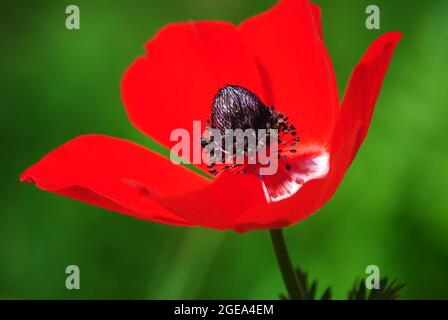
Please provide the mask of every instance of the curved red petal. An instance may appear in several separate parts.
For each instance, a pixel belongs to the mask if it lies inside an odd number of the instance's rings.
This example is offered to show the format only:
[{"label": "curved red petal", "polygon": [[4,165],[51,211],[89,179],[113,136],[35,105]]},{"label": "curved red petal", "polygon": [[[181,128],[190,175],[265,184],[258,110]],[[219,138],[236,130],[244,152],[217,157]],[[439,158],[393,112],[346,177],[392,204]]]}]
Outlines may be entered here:
[{"label": "curved red petal", "polygon": [[282,201],[296,194],[304,185],[310,181],[326,177],[329,171],[329,153],[321,146],[303,146],[297,147],[297,153],[287,159],[278,159],[278,171],[273,175],[266,175],[261,177],[267,202],[275,202]]},{"label": "curved red petal", "polygon": [[235,223],[234,229],[240,232],[244,232],[259,229],[266,229],[277,228],[279,224],[283,227],[293,224],[305,218],[317,210],[321,196],[325,191],[322,187],[327,179],[328,175],[328,153],[324,146],[311,145],[309,146],[302,146],[296,161],[296,166],[302,166],[302,172],[297,172],[296,175],[305,176],[303,183],[296,183],[297,189],[292,195],[279,201],[269,203],[265,202],[259,202],[240,215]]},{"label": "curved red petal", "polygon": [[321,12],[320,7],[312,3],[311,2],[311,7],[315,23],[318,33],[322,40],[323,37],[323,34],[321,16]]},{"label": "curved red petal", "polygon": [[257,177],[249,175],[239,175],[228,172],[223,172],[213,183],[203,189],[176,196],[159,197],[158,201],[174,211],[177,215],[197,225],[220,230],[233,229],[240,215],[258,203],[266,202],[260,181]]},{"label": "curved red petal", "polygon": [[286,114],[297,127],[299,135],[305,143],[315,143],[322,144],[327,142],[333,129],[338,109],[338,101],[337,86],[331,61],[321,37],[320,16],[318,8],[306,0],[283,0],[271,9],[242,23],[240,27],[245,39],[253,50],[259,62],[266,89],[270,89],[268,103],[274,105],[276,109]]},{"label": "curved red petal", "polygon": [[368,49],[352,73],[343,101],[340,113],[334,133],[331,145],[331,165],[330,184],[328,192],[328,198],[332,195],[341,181],[344,175],[357,153],[367,134],[373,113],[374,108],[381,89],[382,84],[392,57],[396,46],[401,39],[401,33],[397,32],[391,32],[383,35],[376,40]]},{"label": "curved red petal", "polygon": [[371,45],[353,72],[348,87],[333,135],[330,147],[330,170],[327,176],[323,179],[312,180],[307,183],[293,196],[285,200],[255,207],[245,213],[241,216],[235,229],[242,232],[257,229],[272,228],[279,225],[284,226],[296,223],[314,213],[328,201],[334,193],[355,156],[367,133],[375,104],[380,91],[383,80],[387,70],[395,48],[401,38],[401,33],[385,33]]},{"label": "curved red petal", "polygon": [[[283,211],[270,211],[274,204],[283,206],[290,198],[272,203],[272,191],[276,194],[278,190],[274,190],[279,182],[284,184],[293,179],[295,184],[302,188],[314,180],[323,178],[326,174],[327,162],[322,163],[321,158],[327,154],[324,148],[316,146],[303,146],[293,160],[295,165],[303,167],[299,170],[291,170],[288,175],[277,173],[271,177],[266,176],[260,179],[255,172],[248,170],[246,174],[236,174],[225,171],[211,184],[205,188],[177,196],[158,197],[157,201],[172,209],[177,215],[197,225],[217,229],[234,229],[238,231],[273,228],[291,224],[293,215],[296,211],[298,205],[286,205]],[[291,198],[297,196],[293,194]]]},{"label": "curved red petal", "polygon": [[143,219],[174,225],[193,225],[189,221],[176,215],[149,196],[153,194],[160,196],[176,195],[206,187],[210,182],[182,166],[172,164],[170,160],[131,142],[102,135],[86,135],[75,138],[51,152],[36,164],[27,169],[19,178],[24,182],[31,182],[41,189],[76,199],[94,205]]},{"label": "curved red petal", "polygon": [[[205,128],[205,120],[209,118],[214,97],[221,87],[232,84],[244,87],[258,95],[261,99],[265,100],[261,80],[256,62],[251,52],[243,40],[238,28],[227,22],[188,22],[168,25],[158,32],[156,36],[146,44],[147,56],[138,58],[127,70],[122,81],[122,98],[131,121],[144,132],[169,148],[177,142],[170,141],[170,135],[173,129],[182,128],[192,133],[193,120],[202,121],[202,128]],[[192,142],[197,148],[200,144],[200,137],[194,137]]]}]

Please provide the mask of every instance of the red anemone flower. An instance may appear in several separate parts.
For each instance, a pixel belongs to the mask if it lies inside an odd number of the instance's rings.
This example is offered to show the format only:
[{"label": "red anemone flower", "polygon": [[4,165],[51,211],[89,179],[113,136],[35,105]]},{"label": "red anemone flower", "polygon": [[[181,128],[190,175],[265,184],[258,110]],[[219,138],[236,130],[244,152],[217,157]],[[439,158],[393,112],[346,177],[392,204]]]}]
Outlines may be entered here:
[{"label": "red anemone flower", "polygon": [[[177,128],[183,128],[192,133],[192,122],[200,120],[204,129],[218,95],[227,89],[233,88],[253,97],[261,106],[269,106],[276,120],[283,119],[287,124],[287,135],[298,135],[281,146],[278,174],[260,179],[256,174],[240,174],[228,169],[210,179],[132,142],[101,135],[83,135],[72,140],[46,155],[41,161],[27,169],[21,176],[22,181],[35,183],[39,188],[91,204],[146,220],[178,226],[200,226],[218,229],[233,229],[241,232],[250,230],[279,228],[296,223],[315,212],[331,198],[366,136],[376,100],[395,47],[401,37],[401,33],[386,33],[372,44],[352,73],[343,101],[340,106],[333,66],[323,41],[319,8],[306,0],[283,0],[269,10],[247,20],[238,26],[226,22],[214,21],[175,23],[164,27],[146,45],[147,54],[136,59],[125,73],[122,82],[122,97],[129,117],[136,127],[168,148],[176,143],[170,140],[170,133]],[[204,165],[197,165],[199,170],[208,171]]]}]

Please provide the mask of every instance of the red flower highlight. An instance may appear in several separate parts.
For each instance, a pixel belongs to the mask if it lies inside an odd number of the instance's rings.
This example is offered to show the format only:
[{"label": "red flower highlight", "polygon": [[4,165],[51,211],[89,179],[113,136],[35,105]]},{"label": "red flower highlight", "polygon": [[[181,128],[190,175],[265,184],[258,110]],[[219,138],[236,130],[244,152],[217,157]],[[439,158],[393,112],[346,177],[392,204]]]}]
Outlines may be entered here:
[{"label": "red flower highlight", "polygon": [[[136,127],[168,148],[174,147],[169,135],[175,128],[184,128],[191,131],[192,121],[209,119],[215,93],[225,86],[236,85],[250,90],[265,104],[286,115],[295,126],[300,139],[294,155],[277,174],[261,179],[254,175],[243,175],[225,171],[212,179],[208,179],[180,165],[174,165],[169,159],[129,141],[101,135],[86,135],[75,138],[51,152],[21,175],[21,181],[35,183],[39,188],[107,209],[150,221],[181,226],[200,226],[222,230],[233,229],[241,232],[259,229],[281,228],[298,222],[320,209],[333,195],[366,136],[379,92],[395,47],[402,36],[397,32],[384,34],[372,44],[353,71],[342,104],[339,103],[333,65],[323,42],[319,8],[305,0],[283,0],[271,9],[236,26],[226,22],[213,21],[167,24],[145,46],[147,54],[135,60],[125,73],[122,82],[122,98],[130,119]],[[317,159],[327,158],[326,169],[316,175]],[[288,173],[291,164],[299,168],[295,176]],[[206,166],[198,165],[199,169],[207,172]],[[288,188],[289,183],[295,183],[295,187]]]}]

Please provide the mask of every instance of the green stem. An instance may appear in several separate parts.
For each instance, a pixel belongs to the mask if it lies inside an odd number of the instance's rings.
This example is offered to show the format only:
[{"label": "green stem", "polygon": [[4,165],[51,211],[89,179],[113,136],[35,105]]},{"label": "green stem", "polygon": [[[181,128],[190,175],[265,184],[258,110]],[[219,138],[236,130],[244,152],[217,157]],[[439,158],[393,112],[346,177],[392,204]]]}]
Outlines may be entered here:
[{"label": "green stem", "polygon": [[277,260],[282,276],[284,282],[290,298],[292,300],[304,300],[304,292],[297,278],[296,272],[294,270],[286,245],[282,229],[271,229],[270,234],[276,256]]}]

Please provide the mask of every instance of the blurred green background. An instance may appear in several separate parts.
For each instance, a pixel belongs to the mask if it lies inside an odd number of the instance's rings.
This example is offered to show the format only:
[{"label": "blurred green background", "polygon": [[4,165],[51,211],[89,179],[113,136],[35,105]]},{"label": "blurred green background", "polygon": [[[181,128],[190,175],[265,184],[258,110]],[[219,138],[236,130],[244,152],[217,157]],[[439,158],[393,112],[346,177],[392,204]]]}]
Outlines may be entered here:
[{"label": "blurred green background", "polygon": [[[119,298],[123,299],[276,298],[284,289],[267,232],[240,234],[195,228],[187,229],[155,224],[96,208],[19,183],[18,176],[22,171],[49,151],[75,136],[86,133],[102,133],[133,140],[150,147],[155,145],[130,125],[121,102],[119,87],[122,73],[135,57],[143,53],[143,44],[161,27],[169,22],[205,19],[227,20],[236,23],[270,7],[275,0],[214,0],[26,1],[3,2],[0,23],[1,45],[0,188],[0,298],[7,299],[62,299]],[[448,122],[448,2],[443,0],[419,1],[374,1],[381,9],[381,31],[370,31],[365,28],[365,9],[372,1],[316,0],[322,9],[325,39],[335,66],[341,96],[352,68],[370,43],[383,32],[399,30],[404,34],[386,78],[367,140],[335,196],[322,210],[306,220],[285,230],[293,260],[320,281],[320,288],[331,285],[337,298],[344,298],[355,279],[364,276],[366,265],[377,264],[383,274],[407,283],[401,298],[448,298],[448,151],[446,137]],[[65,28],[65,7],[70,4],[78,4],[81,12],[81,30],[72,32]],[[65,267],[70,264],[79,265],[81,272],[81,290],[68,291],[65,287]]]}]

